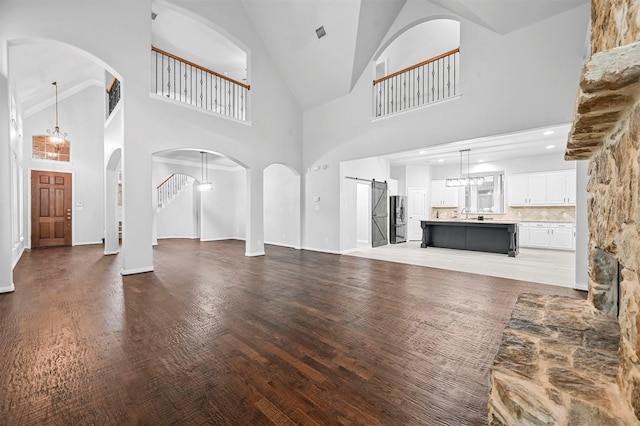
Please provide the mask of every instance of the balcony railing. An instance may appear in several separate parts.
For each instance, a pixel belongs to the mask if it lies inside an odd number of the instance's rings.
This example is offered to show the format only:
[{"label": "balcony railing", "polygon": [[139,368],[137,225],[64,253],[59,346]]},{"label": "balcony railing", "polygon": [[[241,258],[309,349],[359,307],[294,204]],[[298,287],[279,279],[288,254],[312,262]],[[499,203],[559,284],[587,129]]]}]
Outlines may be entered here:
[{"label": "balcony railing", "polygon": [[156,48],[152,46],[151,66],[152,70],[152,86],[151,91],[161,96],[176,100],[183,103],[208,110],[232,118],[245,121],[247,117],[247,100],[250,86],[208,69],[172,54]]},{"label": "balcony railing", "polygon": [[117,105],[120,99],[120,81],[114,77],[109,85],[106,90],[108,99],[108,115],[110,115],[113,111]]},{"label": "balcony railing", "polygon": [[373,112],[376,117],[385,116],[449,98],[459,94],[459,48],[450,51],[394,73],[373,81]]}]

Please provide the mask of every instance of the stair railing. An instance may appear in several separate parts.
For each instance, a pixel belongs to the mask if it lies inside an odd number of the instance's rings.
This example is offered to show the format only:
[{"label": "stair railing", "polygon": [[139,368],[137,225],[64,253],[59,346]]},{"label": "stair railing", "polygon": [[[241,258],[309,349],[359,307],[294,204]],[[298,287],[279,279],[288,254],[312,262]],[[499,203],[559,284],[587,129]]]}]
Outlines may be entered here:
[{"label": "stair railing", "polygon": [[207,110],[239,120],[245,121],[247,116],[247,100],[250,86],[167,52],[152,46],[152,59],[151,63],[152,71],[152,93]]},{"label": "stair railing", "polygon": [[187,175],[178,173],[174,173],[157,186],[157,207],[158,211],[164,208],[174,200],[190,182],[191,178]]},{"label": "stair railing", "polygon": [[452,50],[376,80],[373,80],[373,112],[375,117],[384,116],[449,98],[459,94],[459,47]]}]

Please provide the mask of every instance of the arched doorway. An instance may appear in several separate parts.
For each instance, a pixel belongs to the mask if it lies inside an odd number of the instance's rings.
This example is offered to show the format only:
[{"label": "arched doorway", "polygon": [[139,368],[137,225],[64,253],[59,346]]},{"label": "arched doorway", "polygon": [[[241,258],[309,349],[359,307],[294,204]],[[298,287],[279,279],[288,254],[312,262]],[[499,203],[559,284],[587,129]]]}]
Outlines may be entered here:
[{"label": "arched doorway", "polygon": [[[238,162],[218,153],[209,150],[192,148],[167,150],[153,154],[152,176],[154,204],[157,208],[154,217],[154,244],[165,238],[188,238],[203,241],[212,241],[232,239],[245,240],[247,191],[246,178],[246,167]],[[162,203],[163,185],[169,184],[175,187],[175,194],[170,196],[171,200],[166,203]],[[198,192],[198,185],[208,180],[212,185],[211,189]],[[171,176],[187,176],[176,182],[170,183]]]}]

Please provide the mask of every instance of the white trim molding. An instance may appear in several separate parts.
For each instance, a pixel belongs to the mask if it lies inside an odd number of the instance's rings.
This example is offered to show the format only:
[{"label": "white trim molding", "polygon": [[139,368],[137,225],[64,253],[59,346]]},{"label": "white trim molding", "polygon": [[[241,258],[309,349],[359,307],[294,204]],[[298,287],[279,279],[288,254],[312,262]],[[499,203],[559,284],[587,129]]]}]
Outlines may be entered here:
[{"label": "white trim molding", "polygon": [[0,287],[0,293],[7,293],[14,292],[15,290],[15,286],[12,282],[11,286],[5,287]]},{"label": "white trim molding", "polygon": [[126,275],[130,275],[142,273],[151,272],[154,270],[152,265],[151,267],[146,267],[134,269],[127,270],[123,269],[121,269],[121,275],[126,276]]}]

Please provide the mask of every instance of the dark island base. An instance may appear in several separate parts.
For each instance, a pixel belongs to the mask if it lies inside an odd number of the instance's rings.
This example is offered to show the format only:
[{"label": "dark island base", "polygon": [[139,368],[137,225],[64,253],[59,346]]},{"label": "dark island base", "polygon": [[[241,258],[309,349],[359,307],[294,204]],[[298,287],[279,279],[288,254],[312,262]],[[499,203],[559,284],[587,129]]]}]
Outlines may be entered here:
[{"label": "dark island base", "polygon": [[421,221],[422,235],[421,248],[432,247],[448,248],[506,254],[510,257],[515,257],[519,252],[517,229],[517,223],[490,223],[479,221],[457,221],[453,222],[431,221]]}]

